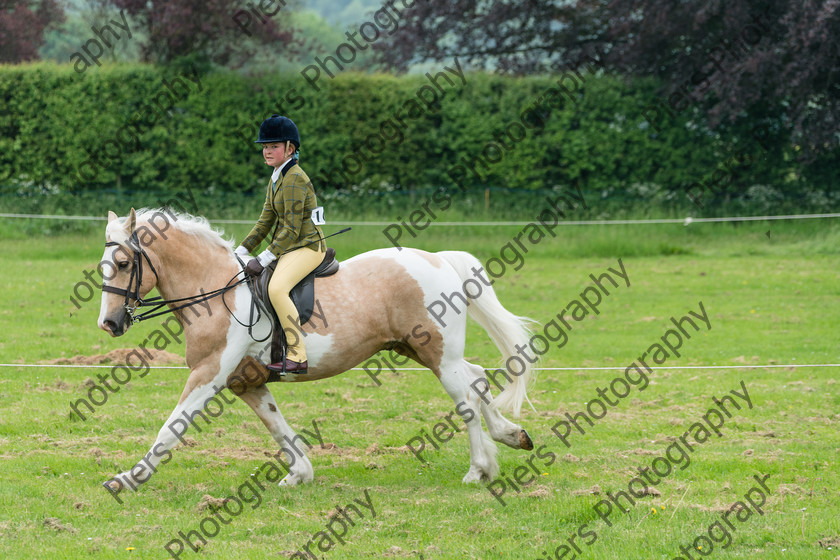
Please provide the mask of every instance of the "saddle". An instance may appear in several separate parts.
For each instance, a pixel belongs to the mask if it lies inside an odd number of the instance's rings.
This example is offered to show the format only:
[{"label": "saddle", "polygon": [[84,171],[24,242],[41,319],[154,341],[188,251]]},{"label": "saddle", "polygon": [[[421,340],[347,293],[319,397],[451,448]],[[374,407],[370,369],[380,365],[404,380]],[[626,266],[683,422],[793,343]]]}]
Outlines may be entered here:
[{"label": "saddle", "polygon": [[[299,314],[300,325],[306,324],[311,317],[314,307],[314,286],[316,277],[325,277],[335,274],[339,268],[339,262],[335,258],[335,248],[327,248],[322,263],[299,282],[290,292],[290,296]],[[269,296],[268,286],[278,261],[274,260],[253,282],[254,295],[257,301],[261,303],[264,310],[269,317],[272,325],[271,363],[282,363],[286,354],[286,343],[284,331]],[[271,372],[268,381],[279,381],[282,374]]]}]

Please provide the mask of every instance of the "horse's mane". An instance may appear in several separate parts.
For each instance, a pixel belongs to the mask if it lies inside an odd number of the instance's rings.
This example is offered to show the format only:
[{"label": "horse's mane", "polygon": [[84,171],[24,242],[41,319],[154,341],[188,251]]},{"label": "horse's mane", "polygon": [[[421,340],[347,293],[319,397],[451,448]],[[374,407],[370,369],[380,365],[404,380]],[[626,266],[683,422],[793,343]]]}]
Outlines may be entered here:
[{"label": "horse's mane", "polygon": [[[234,244],[233,240],[224,238],[224,232],[211,227],[206,218],[176,211],[169,208],[165,209],[159,208],[142,208],[136,211],[136,217],[138,228],[142,221],[148,223],[150,218],[157,212],[165,216],[170,226],[176,228],[184,233],[192,235],[211,245],[222,247],[232,252]],[[107,225],[106,233],[112,240],[121,244],[128,244],[128,238],[124,228],[127,217],[121,217]]]}]

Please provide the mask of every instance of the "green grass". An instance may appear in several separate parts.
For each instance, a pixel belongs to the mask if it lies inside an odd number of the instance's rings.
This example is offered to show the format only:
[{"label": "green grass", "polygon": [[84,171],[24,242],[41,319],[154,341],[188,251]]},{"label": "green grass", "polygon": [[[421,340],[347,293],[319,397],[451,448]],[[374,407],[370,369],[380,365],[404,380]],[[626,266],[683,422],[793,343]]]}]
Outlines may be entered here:
[{"label": "green grass", "polygon": [[[378,514],[349,529],[345,542],[325,554],[329,558],[545,558],[583,525],[598,536],[577,558],[672,559],[720,517],[720,513],[754,486],[753,474],[770,474],[766,512],[734,525],[730,547],[713,551],[714,558],[835,558],[840,535],[839,477],[837,456],[838,398],[837,368],[740,369],[730,370],[656,370],[646,391],[632,393],[566,448],[550,429],[566,413],[582,410],[621,371],[583,370],[541,372],[529,395],[539,413],[524,408],[521,422],[539,448],[557,455],[554,462],[532,459],[543,473],[520,493],[508,489],[503,507],[484,487],[461,485],[470,458],[465,432],[425,454],[427,465],[399,448],[423,429],[429,431],[454,405],[431,374],[421,371],[382,375],[379,388],[360,370],[319,383],[271,386],[288,422],[298,430],[317,423],[331,448],[311,451],[315,483],[294,489],[267,487],[261,505],[234,518],[199,554],[187,549],[180,558],[287,558],[323,529],[333,511],[368,493]],[[599,275],[621,258],[631,280],[604,298],[599,313],[575,323],[562,350],[554,347],[544,356],[542,367],[625,367],[662,336],[671,321],[704,304],[713,326],[684,342],[681,358],[670,358],[664,366],[840,363],[837,329],[840,324],[840,228],[829,219],[789,223],[711,224],[558,228],[558,237],[530,248],[522,268],[496,281],[497,294],[507,309],[545,323],[590,285],[589,274]],[[68,402],[86,394],[85,380],[107,370],[4,367],[0,379],[0,470],[0,555],[4,558],[168,558],[162,546],[180,531],[194,530],[209,512],[198,508],[204,496],[227,498],[277,449],[247,405],[235,403],[201,433],[190,432],[191,446],[182,446],[149,482],[118,505],[99,484],[139,461],[177,401],[187,372],[160,368],[127,384],[85,422],[70,417]],[[101,258],[104,223],[62,236],[30,234],[25,240],[8,220],[0,223],[0,363],[28,363],[134,347],[158,325],[136,324],[125,336],[114,340],[96,328],[98,296],[77,310],[68,301],[74,285]],[[754,405],[729,418],[721,433],[693,451],[689,467],[669,475],[656,487],[662,495],[642,498],[627,514],[614,513],[610,528],[592,509],[607,491],[625,490],[637,467],[647,466],[723,395],[745,382]],[[427,250],[464,249],[484,260],[497,255],[519,227],[434,227],[425,230],[410,244]],[[379,227],[359,227],[333,240],[341,258],[387,245]],[[497,364],[498,352],[476,324],[469,323],[466,355],[489,367]],[[502,472],[509,478],[532,454],[499,446]],[[239,241],[248,227],[225,228]],[[834,550],[823,549],[817,541],[835,538]]]}]

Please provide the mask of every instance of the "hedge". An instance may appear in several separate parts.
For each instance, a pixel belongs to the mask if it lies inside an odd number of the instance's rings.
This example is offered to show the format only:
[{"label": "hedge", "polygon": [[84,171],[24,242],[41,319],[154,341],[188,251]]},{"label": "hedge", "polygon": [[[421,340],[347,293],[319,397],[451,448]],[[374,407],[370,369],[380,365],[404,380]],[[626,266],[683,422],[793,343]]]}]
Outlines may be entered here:
[{"label": "hedge", "polygon": [[[44,192],[94,193],[135,190],[171,193],[189,185],[207,193],[251,193],[263,191],[268,173],[254,139],[261,119],[276,112],[290,116],[299,125],[302,140],[301,163],[319,190],[337,189],[357,193],[437,188],[470,190],[489,188],[541,190],[574,185],[602,199],[685,204],[687,188],[708,209],[739,199],[748,201],[750,189],[763,186],[798,204],[806,194],[823,205],[837,203],[829,191],[838,159],[829,157],[807,185],[795,160],[780,141],[766,149],[750,136],[712,134],[690,110],[655,130],[643,113],[657,97],[656,83],[648,80],[627,80],[586,65],[557,75],[513,78],[474,72],[458,75],[458,66],[452,61],[425,75],[396,76],[343,73],[331,79],[324,73],[313,87],[298,74],[250,76],[224,71],[199,76],[141,64],[104,66],[79,76],[70,65],[38,64],[0,67],[0,184],[8,195],[26,185]],[[703,187],[718,185],[716,194]]]}]

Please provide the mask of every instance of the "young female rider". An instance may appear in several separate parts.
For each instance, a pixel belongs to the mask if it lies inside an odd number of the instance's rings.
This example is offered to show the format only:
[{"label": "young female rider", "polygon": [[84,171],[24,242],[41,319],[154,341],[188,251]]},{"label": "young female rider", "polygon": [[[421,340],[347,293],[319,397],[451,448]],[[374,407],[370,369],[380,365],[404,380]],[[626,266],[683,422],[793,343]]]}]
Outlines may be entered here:
[{"label": "young female rider", "polygon": [[254,276],[259,275],[268,264],[277,259],[278,263],[269,285],[269,297],[286,334],[287,356],[285,363],[268,364],[271,371],[306,373],[307,361],[303,337],[297,327],[299,319],[298,313],[289,295],[291,289],[322,262],[326,249],[322,231],[313,220],[313,212],[318,206],[315,193],[309,178],[297,163],[300,139],[297,127],[289,118],[274,114],[260,125],[258,143],[262,144],[265,163],[273,167],[274,171],[268,184],[264,207],[256,225],[235,252],[244,258],[257,247],[274,227],[268,248],[247,263],[245,273]]}]

